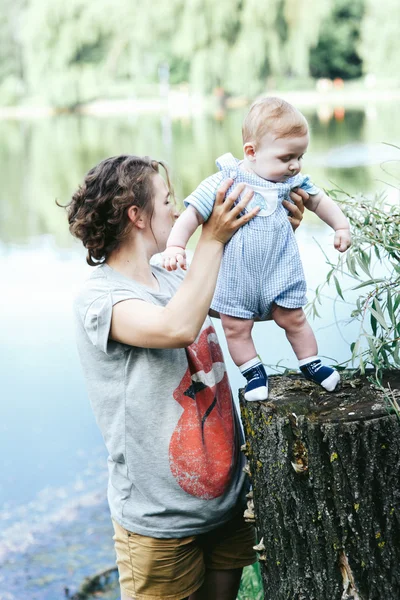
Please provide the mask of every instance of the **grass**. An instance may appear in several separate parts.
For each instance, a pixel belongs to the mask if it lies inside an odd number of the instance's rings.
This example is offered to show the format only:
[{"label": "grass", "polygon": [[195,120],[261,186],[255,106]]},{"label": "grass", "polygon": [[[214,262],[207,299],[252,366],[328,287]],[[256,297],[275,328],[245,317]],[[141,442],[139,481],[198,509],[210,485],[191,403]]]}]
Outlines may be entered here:
[{"label": "grass", "polygon": [[264,596],[263,591],[261,580],[260,568],[259,563],[244,568],[240,586],[237,600],[262,600]]}]

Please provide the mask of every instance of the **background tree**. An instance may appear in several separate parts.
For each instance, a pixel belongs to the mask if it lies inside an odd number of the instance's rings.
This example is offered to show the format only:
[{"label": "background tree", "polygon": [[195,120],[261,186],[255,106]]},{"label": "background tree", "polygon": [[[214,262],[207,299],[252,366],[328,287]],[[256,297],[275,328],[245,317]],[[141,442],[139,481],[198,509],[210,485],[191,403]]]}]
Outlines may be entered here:
[{"label": "background tree", "polygon": [[284,0],[283,15],[284,20],[287,26],[287,34],[284,46],[285,50],[285,69],[284,73],[293,77],[308,77],[310,74],[310,66],[309,62],[310,52],[317,42],[322,22],[324,18],[329,12],[331,8],[333,0],[320,0],[317,4],[311,0]]},{"label": "background tree", "polygon": [[23,96],[39,102],[68,107],[96,98],[131,97],[135,95],[150,96],[158,95],[159,65],[168,65],[171,84],[189,83],[192,90],[207,94],[222,86],[227,93],[252,97],[272,87],[310,86],[309,77],[340,77],[347,79],[359,77],[363,72],[393,77],[397,70],[397,23],[400,18],[400,4],[395,0],[384,0],[378,5],[371,0],[320,0],[317,4],[311,0],[269,0],[268,7],[256,0],[222,0],[217,4],[209,0],[154,0],[150,8],[138,0],[97,0],[91,3],[84,0],[71,0],[67,3],[50,0],[0,0],[0,103],[16,102]]},{"label": "background tree", "polygon": [[350,3],[346,0],[334,0],[331,12],[324,20],[317,45],[310,52],[309,58],[311,75],[316,78],[321,77],[350,79],[360,77],[362,73],[362,60],[358,53],[361,24],[364,12],[364,0],[354,0]]},{"label": "background tree", "polygon": [[3,98],[3,102],[8,103],[16,102],[24,93],[24,70],[22,54],[22,46],[19,37],[21,14],[25,3],[24,0],[0,0],[0,98]]},{"label": "background tree", "polygon": [[399,34],[400,12],[400,3],[396,0],[384,0],[384,2],[376,2],[373,0],[365,0],[365,10],[361,24],[361,36],[359,44],[359,52],[364,64],[363,69],[365,73],[372,73],[378,76],[388,77],[398,85],[399,79],[398,67],[399,59]]}]

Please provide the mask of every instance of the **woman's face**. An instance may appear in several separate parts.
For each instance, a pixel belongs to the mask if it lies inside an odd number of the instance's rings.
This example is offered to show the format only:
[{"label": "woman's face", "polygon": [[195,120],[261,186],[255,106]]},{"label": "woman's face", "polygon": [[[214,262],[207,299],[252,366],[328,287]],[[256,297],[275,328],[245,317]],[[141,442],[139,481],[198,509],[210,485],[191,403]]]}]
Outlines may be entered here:
[{"label": "woman's face", "polygon": [[174,205],[170,200],[170,194],[167,186],[163,178],[159,174],[155,174],[152,179],[154,191],[154,199],[153,212],[150,223],[150,232],[154,236],[157,246],[156,252],[162,252],[165,250],[167,240],[173,225],[176,219],[179,215]]}]

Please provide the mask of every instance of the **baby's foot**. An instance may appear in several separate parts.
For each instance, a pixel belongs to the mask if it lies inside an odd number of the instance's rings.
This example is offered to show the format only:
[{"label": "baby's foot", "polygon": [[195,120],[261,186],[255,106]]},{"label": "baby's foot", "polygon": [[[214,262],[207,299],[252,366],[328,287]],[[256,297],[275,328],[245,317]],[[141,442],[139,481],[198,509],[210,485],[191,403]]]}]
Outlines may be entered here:
[{"label": "baby's foot", "polygon": [[245,390],[244,397],[246,401],[257,401],[266,400],[268,397],[268,378],[263,365],[260,361],[259,363],[242,372],[242,374],[247,378],[247,383]]},{"label": "baby's foot", "polygon": [[321,359],[316,359],[300,367],[300,369],[306,379],[310,380],[320,385],[329,392],[334,391],[340,381],[340,375],[335,369],[321,364]]}]

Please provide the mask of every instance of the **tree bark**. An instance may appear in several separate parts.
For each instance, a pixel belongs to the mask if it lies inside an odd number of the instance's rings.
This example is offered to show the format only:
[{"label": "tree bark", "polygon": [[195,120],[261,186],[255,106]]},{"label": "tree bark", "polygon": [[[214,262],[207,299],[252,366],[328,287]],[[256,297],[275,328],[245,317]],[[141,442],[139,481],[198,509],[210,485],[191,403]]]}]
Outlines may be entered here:
[{"label": "tree bark", "polygon": [[[253,486],[256,525],[266,550],[260,550],[261,568],[266,600],[398,600],[400,596],[400,495],[399,485],[400,465],[400,423],[395,414],[389,414],[383,393],[365,379],[344,381],[339,392],[329,394],[298,376],[271,376],[269,402],[240,402],[246,438],[246,447]],[[394,396],[400,388],[400,374],[396,372],[389,377]]]}]

